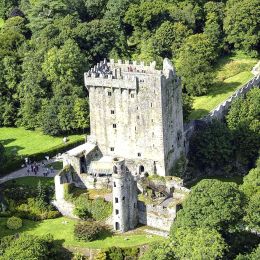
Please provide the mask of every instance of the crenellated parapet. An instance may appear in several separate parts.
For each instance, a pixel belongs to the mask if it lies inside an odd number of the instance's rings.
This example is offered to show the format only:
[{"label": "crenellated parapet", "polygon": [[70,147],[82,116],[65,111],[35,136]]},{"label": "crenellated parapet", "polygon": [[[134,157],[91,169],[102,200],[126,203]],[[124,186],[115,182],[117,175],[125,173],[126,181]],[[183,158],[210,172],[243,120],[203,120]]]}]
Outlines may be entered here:
[{"label": "crenellated parapet", "polygon": [[87,72],[84,75],[85,86],[88,88],[91,86],[110,87],[116,88],[131,89],[136,89],[139,82],[142,82],[142,79],[148,77],[161,77],[165,79],[170,79],[174,78],[176,81],[180,81],[178,77],[175,77],[176,73],[170,61],[166,58],[164,61],[162,70],[157,70],[155,61],[149,63],[125,60],[126,61],[118,60],[116,63],[112,58],[108,63],[106,59],[98,63],[92,68]]}]

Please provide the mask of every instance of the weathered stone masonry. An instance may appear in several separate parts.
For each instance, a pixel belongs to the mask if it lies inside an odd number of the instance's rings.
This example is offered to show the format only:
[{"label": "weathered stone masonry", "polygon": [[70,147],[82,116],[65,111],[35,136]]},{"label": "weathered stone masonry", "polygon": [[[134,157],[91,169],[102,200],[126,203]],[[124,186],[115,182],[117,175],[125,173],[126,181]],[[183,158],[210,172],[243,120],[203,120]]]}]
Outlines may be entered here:
[{"label": "weathered stone masonry", "polygon": [[[154,63],[147,65],[141,62],[140,64],[120,61],[116,63],[112,60],[109,62],[105,61],[98,64],[88,72],[84,74],[85,85],[89,92],[91,133],[86,143],[64,154],[64,166],[73,168],[77,176],[68,180],[80,187],[94,188],[113,187],[113,229],[124,232],[135,227],[138,222],[155,225],[158,218],[152,213],[145,218],[143,211],[138,212],[137,195],[137,180],[146,173],[164,176],[169,175],[174,164],[180,157],[184,150],[181,87],[181,82],[169,60],[165,59],[163,65],[163,70],[157,70]],[[62,199],[64,195],[60,186],[70,178],[63,176],[57,176],[55,181],[56,189],[56,199]],[[173,218],[166,218],[160,224],[168,227]]]}]

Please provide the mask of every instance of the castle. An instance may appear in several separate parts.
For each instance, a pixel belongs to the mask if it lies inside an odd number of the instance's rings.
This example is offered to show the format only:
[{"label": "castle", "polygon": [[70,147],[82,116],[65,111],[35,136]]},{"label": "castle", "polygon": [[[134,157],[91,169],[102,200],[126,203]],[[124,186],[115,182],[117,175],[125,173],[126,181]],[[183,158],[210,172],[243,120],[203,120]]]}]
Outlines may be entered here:
[{"label": "castle", "polygon": [[116,64],[113,60],[101,62],[84,74],[85,85],[89,93],[90,119],[91,132],[86,143],[65,153],[63,162],[65,167],[72,166],[78,177],[64,180],[59,176],[55,179],[56,191],[56,198],[63,198],[63,193],[60,185],[65,182],[73,182],[79,186],[84,186],[88,188],[101,188],[105,185],[111,185],[113,189],[113,221],[114,229],[124,232],[135,227],[138,222],[137,195],[137,181],[142,176],[154,175],[165,176],[170,175],[175,163],[180,157],[184,151],[182,103],[182,95],[180,78],[176,74],[170,61],[165,58],[162,70],[157,70],[155,62],[146,65],[142,63],[124,61],[119,60]]}]

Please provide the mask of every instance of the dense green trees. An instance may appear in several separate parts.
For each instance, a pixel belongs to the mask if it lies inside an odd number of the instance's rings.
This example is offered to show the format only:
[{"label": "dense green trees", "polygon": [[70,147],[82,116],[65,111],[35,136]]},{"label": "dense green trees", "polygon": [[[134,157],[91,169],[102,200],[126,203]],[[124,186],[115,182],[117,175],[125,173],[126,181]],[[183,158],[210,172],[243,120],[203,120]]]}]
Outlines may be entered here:
[{"label": "dense green trees", "polygon": [[193,95],[201,95],[207,93],[208,88],[212,85],[214,76],[212,72],[212,62],[216,56],[214,47],[209,37],[205,34],[196,34],[187,38],[180,50],[179,57],[177,64],[177,69],[182,77],[182,81],[186,90]]},{"label": "dense green trees", "polygon": [[231,0],[227,1],[225,17],[224,22],[224,29],[226,33],[226,38],[229,43],[234,45],[236,49],[237,48],[251,53],[256,56],[257,54],[257,48],[259,48],[260,32],[259,33],[260,19],[260,9],[259,0]]},{"label": "dense green trees", "polygon": [[260,92],[259,88],[255,88],[248,93],[245,98],[241,98],[236,100],[232,105],[230,110],[226,118],[228,127],[233,132],[234,136],[234,142],[236,150],[236,157],[238,162],[242,165],[252,167],[258,155],[259,150],[260,138]]},{"label": "dense green trees", "polygon": [[183,209],[180,210],[177,215],[177,220],[173,223],[172,234],[174,234],[178,228],[185,228],[206,227],[222,231],[227,231],[229,227],[233,227],[242,219],[243,213],[242,207],[243,205],[243,194],[239,190],[236,184],[223,182],[216,180],[203,180],[193,188],[189,196],[183,205]]},{"label": "dense green trees", "polygon": [[[87,93],[83,86],[83,72],[104,58],[141,59],[147,61],[156,60],[159,67],[164,57],[172,58],[176,64],[178,74],[182,76],[185,101],[185,119],[190,111],[191,96],[205,94],[211,86],[213,80],[212,67],[216,60],[217,56],[227,51],[243,50],[254,54],[259,46],[259,8],[256,0],[202,1],[154,0],[150,1],[142,0],[69,0],[40,0],[34,1],[24,0],[0,1],[0,18],[4,18],[4,23],[0,29],[0,126],[23,126],[29,129],[44,128],[46,133],[59,134],[71,131],[81,131],[89,126],[88,118],[82,123],[82,114],[79,122],[71,121],[75,116],[75,100],[80,99],[85,112],[88,113],[87,103]],[[52,115],[52,111],[58,106],[58,115]],[[57,118],[58,126],[52,124]],[[67,109],[68,100],[72,101]],[[68,112],[68,118],[63,118]],[[243,135],[236,137],[243,139]]]},{"label": "dense green trees", "polygon": [[8,236],[0,239],[0,260],[11,259],[15,259],[19,260],[26,259],[30,260],[35,259],[56,259],[58,256],[58,251],[59,249],[57,245],[55,245],[53,238],[50,236],[40,237],[26,234],[22,234],[18,236]]},{"label": "dense green trees", "polygon": [[193,229],[177,229],[172,238],[172,246],[177,259],[217,259],[222,258],[227,248],[227,246],[225,242],[220,233],[213,229],[205,228],[195,228]]}]

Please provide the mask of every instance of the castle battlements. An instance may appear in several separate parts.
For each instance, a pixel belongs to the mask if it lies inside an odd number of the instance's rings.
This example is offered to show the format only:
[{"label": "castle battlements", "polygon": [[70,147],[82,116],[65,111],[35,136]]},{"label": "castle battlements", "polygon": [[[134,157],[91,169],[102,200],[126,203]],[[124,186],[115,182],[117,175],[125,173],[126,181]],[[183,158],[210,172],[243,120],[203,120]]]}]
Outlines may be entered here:
[{"label": "castle battlements", "polygon": [[136,89],[139,83],[143,83],[145,79],[153,77],[159,77],[172,78],[175,74],[175,70],[170,63],[170,65],[164,61],[163,70],[157,70],[155,61],[148,64],[144,62],[131,61],[125,60],[126,61],[119,60],[116,62],[112,59],[108,63],[106,59],[96,65],[87,72],[84,75],[85,86],[96,86],[109,87],[131,89]]}]

